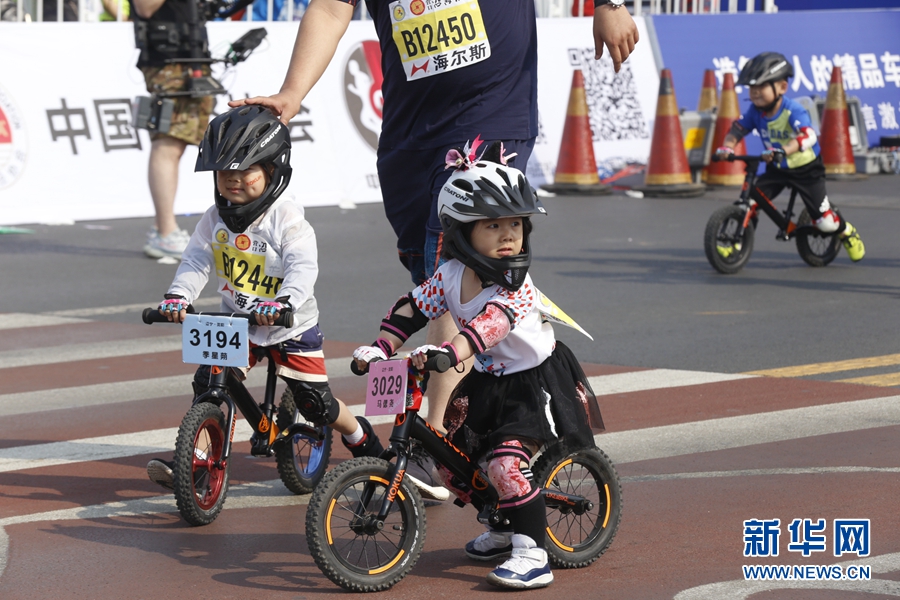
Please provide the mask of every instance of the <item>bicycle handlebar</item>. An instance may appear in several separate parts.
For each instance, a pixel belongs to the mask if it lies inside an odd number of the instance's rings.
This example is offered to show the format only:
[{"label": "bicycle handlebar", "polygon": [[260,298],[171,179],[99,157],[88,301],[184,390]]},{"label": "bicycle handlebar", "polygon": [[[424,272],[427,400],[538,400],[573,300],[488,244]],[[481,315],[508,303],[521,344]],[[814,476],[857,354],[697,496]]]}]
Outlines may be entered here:
[{"label": "bicycle handlebar", "polygon": [[[142,313],[142,321],[147,324],[158,323],[170,323],[167,317],[161,314],[157,308],[145,308]],[[255,321],[250,314],[246,314],[222,312],[204,312],[198,313],[193,310],[189,310],[188,314],[199,314],[213,316],[239,318],[251,321],[250,325],[255,325]],[[280,326],[285,328],[289,328],[293,327],[293,313],[289,310],[284,310],[275,321],[274,326]]]},{"label": "bicycle handlebar", "polygon": [[760,162],[764,160],[761,155],[734,155],[720,156],[716,154],[713,154],[712,159],[713,162],[721,162],[725,161],[730,162],[738,161],[751,162],[757,161]]},{"label": "bicycle handlebar", "polygon": [[[424,366],[423,371],[434,371],[441,373],[448,371],[451,367],[451,362],[450,358],[446,353],[440,352],[435,352],[426,359]],[[358,376],[365,375],[368,371],[368,364],[364,370],[360,370],[357,366],[355,359],[351,359],[350,368],[352,373]],[[375,359],[369,362],[376,362],[382,359]]]}]

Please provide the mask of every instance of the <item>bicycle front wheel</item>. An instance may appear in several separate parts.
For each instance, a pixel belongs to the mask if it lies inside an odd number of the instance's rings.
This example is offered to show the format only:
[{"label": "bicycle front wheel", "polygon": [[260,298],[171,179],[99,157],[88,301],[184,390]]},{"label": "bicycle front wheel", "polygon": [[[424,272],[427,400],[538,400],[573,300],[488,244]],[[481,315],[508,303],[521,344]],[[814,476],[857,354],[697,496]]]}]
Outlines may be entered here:
[{"label": "bicycle front wheel", "polygon": [[727,206],[715,211],[708,221],[704,235],[704,250],[710,264],[719,272],[725,274],[733,274],[739,272],[749,260],[754,244],[754,226],[752,222],[744,229],[742,234],[738,234],[746,212],[737,206]]},{"label": "bicycle front wheel", "polygon": [[590,503],[576,508],[547,505],[547,536],[545,547],[552,565],[563,568],[579,568],[591,564],[605,552],[615,537],[621,516],[622,506],[622,494],[616,471],[609,457],[600,448],[591,448],[570,452],[561,444],[548,449],[536,462],[533,471],[536,479],[549,497],[555,492],[580,497]]},{"label": "bicycle front wheel", "polygon": [[[332,430],[326,426],[318,426],[317,428],[321,434],[321,439],[317,440],[301,434],[294,435],[292,440],[279,444],[276,450],[276,461],[280,477],[286,488],[296,494],[308,494],[315,488],[327,470],[332,447]],[[285,389],[278,409],[277,420],[278,429],[283,431],[293,424],[304,419],[297,408],[290,390]]]},{"label": "bicycle front wheel", "polygon": [[192,406],[182,421],[177,437],[174,458],[174,489],[178,510],[185,521],[194,526],[205,525],[214,521],[222,509],[227,495],[229,472],[228,462],[223,458],[226,433],[225,418],[220,408],[210,403],[202,402]]},{"label": "bicycle front wheel", "polygon": [[416,563],[423,548],[426,530],[425,508],[418,491],[405,478],[397,491],[390,512],[382,524],[375,519],[391,489],[389,478],[390,463],[382,459],[363,457],[349,460],[337,466],[324,477],[311,496],[306,516],[306,533],[309,550],[317,565],[330,580],[346,590],[357,592],[385,591],[402,579]]},{"label": "bicycle front wheel", "polygon": [[[809,265],[815,267],[822,267],[826,266],[835,259],[841,249],[841,242],[838,235],[825,233],[817,231],[805,231],[797,233],[796,238],[797,250],[802,259]],[[798,227],[811,226],[812,220],[805,207],[798,218]]]}]

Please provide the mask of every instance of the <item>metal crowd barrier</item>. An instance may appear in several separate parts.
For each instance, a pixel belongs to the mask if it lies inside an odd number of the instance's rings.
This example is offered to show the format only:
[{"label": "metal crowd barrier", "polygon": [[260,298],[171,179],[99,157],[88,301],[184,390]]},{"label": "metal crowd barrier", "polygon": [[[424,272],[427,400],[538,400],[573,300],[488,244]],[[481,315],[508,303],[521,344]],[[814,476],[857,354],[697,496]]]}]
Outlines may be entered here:
[{"label": "metal crowd barrier", "polygon": [[[44,21],[44,3],[56,3],[55,19],[47,20],[90,22],[97,21],[100,14],[104,11],[101,0],[0,0],[0,21],[37,22]],[[637,16],[647,14],[711,14],[739,12],[739,0],[628,0],[626,4],[630,12]],[[565,18],[585,15],[585,0],[534,0],[538,16],[546,18]],[[278,16],[278,20],[294,21],[301,19],[307,0],[286,0],[286,8]],[[777,12],[776,0],[744,0],[745,6],[741,12]],[[123,6],[127,5],[127,0],[117,0],[118,8],[116,20],[123,21]],[[271,21],[274,10],[274,0],[267,0],[266,21]],[[368,16],[361,1],[354,18],[366,20]],[[243,19],[250,21],[254,20],[251,4]],[[66,3],[71,9],[78,8],[66,14],[64,9]]]}]

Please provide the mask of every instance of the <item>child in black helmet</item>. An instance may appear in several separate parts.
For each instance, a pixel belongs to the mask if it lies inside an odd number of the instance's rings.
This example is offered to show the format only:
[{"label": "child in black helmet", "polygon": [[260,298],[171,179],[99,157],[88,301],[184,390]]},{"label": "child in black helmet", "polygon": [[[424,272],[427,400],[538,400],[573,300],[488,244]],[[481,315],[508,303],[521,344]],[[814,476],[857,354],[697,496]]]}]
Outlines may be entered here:
[{"label": "child in black helmet", "polygon": [[[763,156],[768,164],[765,172],[757,181],[755,188],[750,191],[751,198],[778,224],[783,218],[771,201],[788,185],[797,190],[813,222],[820,231],[838,234],[851,260],[857,262],[865,256],[865,247],[856,229],[832,210],[826,193],[825,170],[816,133],[812,127],[809,113],[798,103],[784,96],[788,86],[788,79],[794,75],[793,66],[782,54],[766,51],[744,64],[736,84],[749,86],[752,105],[741,118],[734,122],[717,154],[724,157],[734,153],[734,148],[741,139],[753,130],[757,130],[766,149]],[[731,252],[733,248],[718,246],[719,254]]]},{"label": "child in black helmet", "polygon": [[[195,171],[214,171],[214,205],[203,215],[190,239],[174,279],[158,310],[172,322],[183,323],[188,305],[197,298],[212,273],[218,279],[223,311],[252,314],[257,325],[249,330],[251,346],[279,346],[285,351],[271,353],[279,374],[289,386],[304,418],[318,425],[328,425],[342,434],[342,440],[354,456],[379,456],[383,449],[370,424],[363,417],[355,418],[343,402],[333,396],[328,385],[317,304],[312,291],[318,272],[315,232],[304,217],[303,207],[289,196],[282,195],[291,177],[290,155],[291,145],[288,129],[266,109],[259,106],[246,106],[225,112],[210,123],[200,147]],[[148,465],[148,476],[159,484],[172,490],[173,480],[172,464],[155,458]],[[203,393],[209,382],[209,366],[199,367],[193,380],[196,393]],[[271,327],[284,308],[293,310],[293,328]],[[237,375],[243,380],[247,370]],[[257,359],[251,354],[251,367]],[[263,445],[266,440],[252,440]]]},{"label": "child in black helmet", "polygon": [[[488,575],[487,582],[504,588],[539,588],[553,581],[544,544],[547,522],[543,497],[528,468],[530,459],[541,446],[562,439],[572,448],[593,447],[592,428],[603,429],[598,406],[585,376],[572,352],[554,336],[553,328],[541,313],[540,295],[527,272],[530,265],[530,217],[546,212],[522,173],[508,165],[499,142],[474,161],[475,149],[448,153],[448,163],[458,167],[439,193],[438,210],[444,232],[444,249],[448,259],[430,279],[399,300],[383,320],[379,337],[373,345],[360,347],[353,354],[361,371],[371,360],[388,358],[417,330],[449,311],[460,332],[439,348],[422,345],[410,355],[415,367],[423,368],[426,358],[438,351],[447,355],[452,366],[475,355],[474,367],[453,392],[444,420],[448,438],[475,460],[488,460],[487,474],[500,495],[500,506],[510,523],[511,531],[489,530],[466,545],[466,555],[477,560],[511,557]],[[466,495],[446,469],[440,469],[441,479],[465,501]]]}]

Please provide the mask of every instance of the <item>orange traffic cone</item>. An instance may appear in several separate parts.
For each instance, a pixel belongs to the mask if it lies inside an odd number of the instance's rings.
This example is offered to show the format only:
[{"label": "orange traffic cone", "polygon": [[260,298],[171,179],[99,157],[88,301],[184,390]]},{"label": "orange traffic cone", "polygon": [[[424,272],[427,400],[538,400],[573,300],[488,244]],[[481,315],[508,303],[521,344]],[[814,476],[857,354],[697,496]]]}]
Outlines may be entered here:
[{"label": "orange traffic cone", "polygon": [[675,96],[670,69],[662,69],[660,76],[660,84],[656,116],[650,153],[645,178],[645,186],[634,188],[649,197],[694,197],[702,195],[705,191],[705,185],[693,182],[684,146],[677,102]]},{"label": "orange traffic cone", "polygon": [[845,180],[864,179],[865,175],[857,175],[854,156],[849,133],[849,114],[843,86],[841,67],[835,66],[832,71],[832,75],[821,120],[821,135],[820,139],[821,155],[825,166],[826,176],[830,179],[841,179]]},{"label": "orange traffic cone", "polygon": [[[715,71],[711,69],[707,69],[704,73],[704,77],[697,110],[699,112],[710,111],[716,109],[719,103]],[[724,94],[724,85],[723,92]]]},{"label": "orange traffic cone", "polygon": [[[723,145],[724,139],[730,130],[734,121],[740,118],[740,113],[738,99],[735,91],[734,74],[726,73],[723,80],[722,94],[719,101],[712,145],[712,151]],[[745,174],[744,164],[738,161],[732,162],[712,162],[702,170],[702,180],[709,185],[734,186],[742,186]],[[747,150],[743,138],[735,148],[735,154],[745,155]]]},{"label": "orange traffic cone", "polygon": [[546,184],[541,187],[547,191],[559,194],[574,194],[601,195],[611,193],[611,187],[600,182],[593,147],[593,143],[583,77],[581,70],[574,70],[572,84],[554,180],[554,184]]}]

